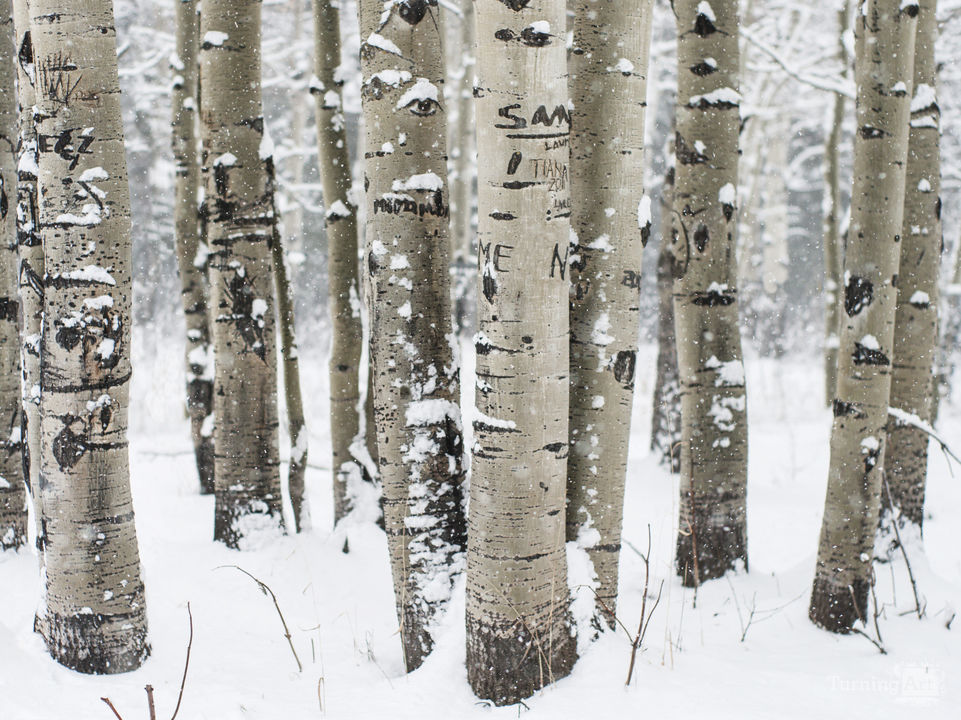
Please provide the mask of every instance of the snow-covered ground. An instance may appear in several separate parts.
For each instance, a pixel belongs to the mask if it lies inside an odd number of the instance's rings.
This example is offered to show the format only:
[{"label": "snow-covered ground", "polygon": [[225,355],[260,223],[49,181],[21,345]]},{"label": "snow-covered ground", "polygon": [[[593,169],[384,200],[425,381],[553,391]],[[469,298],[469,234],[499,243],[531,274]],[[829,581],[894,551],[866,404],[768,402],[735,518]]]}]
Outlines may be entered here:
[{"label": "snow-covered ground", "polygon": [[[536,695],[523,706],[492,708],[471,695],[464,666],[463,584],[439,636],[436,650],[419,671],[404,676],[384,536],[373,524],[357,520],[332,530],[327,444],[325,357],[302,352],[312,437],[309,489],[314,529],[254,552],[234,552],[212,542],[213,498],[199,496],[180,404],[181,377],[176,341],[138,357],[132,413],[132,476],[154,654],[140,670],[123,676],[95,677],[76,674],[53,663],[31,625],[37,597],[36,559],[30,552],[0,555],[0,720],[108,720],[114,715],[99,698],[108,696],[125,720],[148,718],[144,685],[154,686],[159,720],[170,718],[179,691],[188,636],[188,602],[193,615],[194,637],[180,719],[193,720],[340,718],[629,718],[646,716],[732,718],[889,718],[921,713],[927,718],[955,718],[961,703],[961,619],[946,630],[945,623],[961,602],[961,469],[952,477],[942,452],[932,447],[925,545],[911,547],[911,562],[927,607],[923,621],[912,615],[913,597],[903,560],[876,568],[885,656],[861,636],[834,636],[812,626],[806,616],[827,473],[830,415],[821,404],[820,362],[813,356],[799,360],[747,360],[750,440],[749,521],[750,572],[710,582],[694,593],[681,587],[672,571],[678,485],[647,450],[655,348],[642,349],[629,469],[618,615],[632,632],[637,625],[644,579],[643,553],[650,524],[653,540],[649,608],[663,579],[663,596],[651,622],[631,686],[624,687],[631,647],[625,631],[605,633],[579,660],[572,675]],[[229,565],[238,565],[266,583],[276,594],[303,669],[299,672],[273,603],[251,579]],[[940,427],[944,436],[961,447],[961,409],[947,405]],[[465,370],[467,399],[473,383]]]}]

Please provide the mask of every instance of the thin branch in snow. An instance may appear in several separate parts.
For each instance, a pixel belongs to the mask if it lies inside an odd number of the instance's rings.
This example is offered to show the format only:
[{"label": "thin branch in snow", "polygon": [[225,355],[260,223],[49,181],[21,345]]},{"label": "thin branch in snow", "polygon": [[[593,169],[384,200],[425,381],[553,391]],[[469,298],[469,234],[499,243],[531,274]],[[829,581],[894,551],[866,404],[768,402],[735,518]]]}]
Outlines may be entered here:
[{"label": "thin branch in snow", "polygon": [[924,612],[919,597],[917,586],[910,561],[905,547],[900,536],[898,518],[892,516],[897,506],[895,506],[886,475],[882,472],[882,480],[885,492],[887,496],[889,505],[892,511],[891,524],[895,534],[895,539],[905,561],[907,570],[916,604],[916,611],[920,620],[923,616]]},{"label": "thin branch in snow", "polygon": [[273,591],[270,587],[247,571],[236,565],[224,565],[214,569],[231,568],[236,569],[251,578],[259,587],[264,594],[270,596],[274,604],[282,624],[285,638],[286,638],[299,670],[297,671],[302,672],[303,668],[292,642],[292,637],[279,605],[278,599]]},{"label": "thin branch in snow", "polygon": [[192,614],[189,601],[187,607],[189,622],[189,636],[183,676],[175,709],[170,720],[175,720],[180,708],[185,686],[189,664],[194,632],[193,626]]},{"label": "thin branch in snow", "polygon": [[124,720],[120,714],[112,703],[110,699],[106,697],[99,698],[109,707],[117,719],[118,720]]}]

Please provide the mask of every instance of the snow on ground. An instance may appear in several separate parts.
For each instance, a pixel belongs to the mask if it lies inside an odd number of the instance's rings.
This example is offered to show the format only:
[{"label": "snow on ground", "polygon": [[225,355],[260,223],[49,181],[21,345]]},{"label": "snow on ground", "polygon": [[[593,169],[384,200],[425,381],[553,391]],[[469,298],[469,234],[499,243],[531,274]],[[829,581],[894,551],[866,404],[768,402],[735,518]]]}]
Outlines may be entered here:
[{"label": "snow on ground", "polygon": [[[655,349],[645,346],[639,357],[639,377],[627,490],[619,615],[631,632],[637,626],[644,574],[638,551],[646,550],[648,523],[653,537],[649,608],[663,579],[664,589],[629,688],[624,685],[631,647],[624,631],[605,634],[578,662],[573,674],[518,707],[490,708],[470,694],[464,666],[464,595],[461,583],[433,656],[413,675],[403,675],[384,534],[371,524],[353,523],[332,531],[327,444],[325,357],[301,353],[312,440],[308,484],[315,529],[255,552],[232,552],[211,541],[213,499],[198,495],[186,424],[179,403],[182,376],[176,347],[153,355],[154,368],[141,362],[135,375],[132,416],[132,472],[153,653],[142,669],[124,676],[87,677],[55,665],[30,627],[37,597],[36,561],[30,552],[0,555],[0,720],[108,720],[113,716],[100,697],[109,697],[125,720],[148,718],[144,684],[154,685],[160,720],[171,717],[180,684],[188,635],[187,602],[192,610],[195,634],[180,719],[193,720],[344,718],[558,718],[659,716],[729,718],[888,718],[922,711],[928,719],[953,717],[961,703],[961,619],[946,630],[945,620],[961,602],[961,478],[952,478],[942,453],[933,448],[924,556],[912,547],[913,567],[928,608],[922,622],[908,612],[914,604],[903,560],[878,568],[878,601],[884,606],[880,627],[889,655],[883,656],[862,636],[838,637],[812,627],[806,616],[827,473],[830,414],[820,403],[822,383],[818,360],[747,360],[750,431],[749,535],[751,571],[705,584],[696,595],[681,587],[671,572],[678,484],[648,452],[648,432]],[[277,596],[304,671],[299,672],[273,604],[249,578],[228,565],[238,565],[270,585]],[[940,427],[944,436],[961,446],[961,411],[949,405]],[[472,377],[464,372],[465,399],[472,399]]]}]

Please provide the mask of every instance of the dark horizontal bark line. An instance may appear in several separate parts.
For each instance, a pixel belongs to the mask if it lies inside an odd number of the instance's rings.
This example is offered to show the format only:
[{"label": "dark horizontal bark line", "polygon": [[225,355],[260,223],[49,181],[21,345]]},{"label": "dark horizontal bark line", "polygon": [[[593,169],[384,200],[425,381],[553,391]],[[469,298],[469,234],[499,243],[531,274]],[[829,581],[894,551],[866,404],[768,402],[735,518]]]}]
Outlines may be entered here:
[{"label": "dark horizontal bark line", "polygon": [[71,394],[94,390],[101,390],[120,386],[130,381],[131,376],[130,372],[118,377],[103,378],[99,381],[84,384],[66,385],[59,385],[48,381],[50,369],[44,367],[42,379],[42,385],[44,392],[48,394],[57,393]]}]

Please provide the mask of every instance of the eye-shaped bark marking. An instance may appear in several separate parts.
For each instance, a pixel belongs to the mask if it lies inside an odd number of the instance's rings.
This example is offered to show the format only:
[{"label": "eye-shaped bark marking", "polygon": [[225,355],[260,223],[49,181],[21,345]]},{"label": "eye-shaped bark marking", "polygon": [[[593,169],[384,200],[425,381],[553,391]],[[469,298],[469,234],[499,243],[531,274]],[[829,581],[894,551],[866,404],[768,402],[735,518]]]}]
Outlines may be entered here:
[{"label": "eye-shaped bark marking", "polygon": [[403,107],[414,115],[421,117],[426,117],[434,115],[442,108],[436,100],[429,98],[423,98],[419,99],[414,99]]},{"label": "eye-shaped bark marking", "polygon": [[[82,419],[71,415],[63,417],[64,427],[53,440],[53,454],[61,470],[73,467],[81,459],[88,449],[86,431]],[[72,427],[76,424],[80,424],[80,432],[75,432]]]},{"label": "eye-shaped bark marking", "polygon": [[852,275],[848,279],[845,287],[844,308],[848,316],[852,317],[860,313],[863,308],[871,304],[873,297],[873,286],[871,282],[861,277]]},{"label": "eye-shaped bark marking", "polygon": [[705,224],[702,223],[695,229],[693,237],[695,246],[699,252],[704,252],[710,239],[709,231]]},{"label": "eye-shaped bark marking", "polygon": [[401,18],[410,25],[415,26],[424,18],[428,11],[429,6],[437,6],[437,0],[403,0],[399,6],[399,14]]},{"label": "eye-shaped bark marking", "polygon": [[498,0],[510,9],[516,12],[519,12],[528,6],[531,0]]},{"label": "eye-shaped bark marking", "polygon": [[613,373],[616,381],[624,385],[629,385],[633,383],[636,365],[636,351],[632,350],[625,350],[617,353],[613,366]]},{"label": "eye-shaped bark marking", "polygon": [[533,26],[527,26],[521,33],[520,37],[521,43],[529,47],[543,47],[549,45],[551,41],[551,34],[540,31]]},{"label": "eye-shaped bark marking", "polygon": [[[225,319],[232,324],[243,342],[245,352],[252,352],[262,361],[266,362],[266,348],[264,342],[264,315],[267,307],[259,307],[258,299],[253,296],[253,284],[246,271],[233,272],[230,279],[226,282],[224,291],[226,300],[230,305],[230,312]],[[260,299],[259,303],[266,305],[266,301]]]},{"label": "eye-shaped bark marking", "polygon": [[890,365],[890,360],[881,350],[868,347],[860,343],[855,342],[855,351],[852,354],[852,358],[855,365],[884,366]]}]

